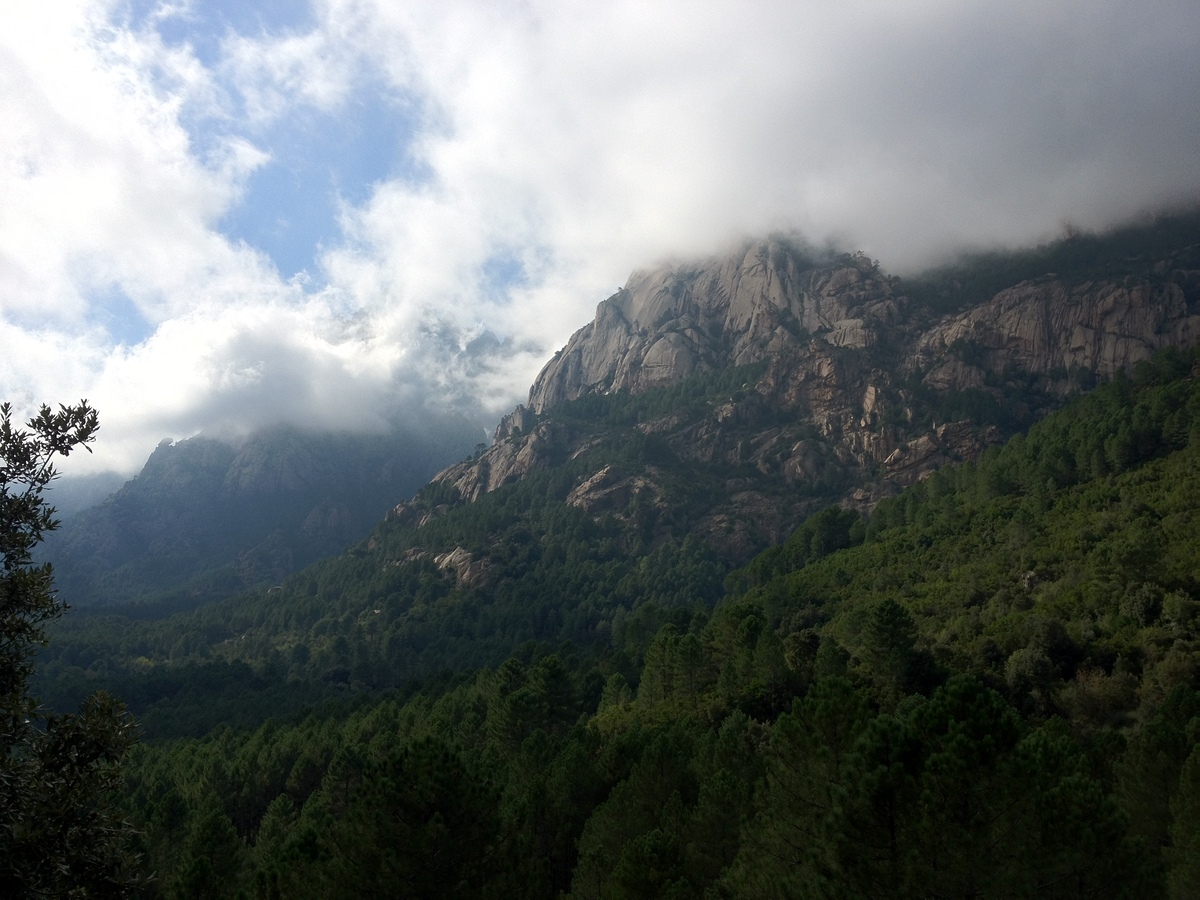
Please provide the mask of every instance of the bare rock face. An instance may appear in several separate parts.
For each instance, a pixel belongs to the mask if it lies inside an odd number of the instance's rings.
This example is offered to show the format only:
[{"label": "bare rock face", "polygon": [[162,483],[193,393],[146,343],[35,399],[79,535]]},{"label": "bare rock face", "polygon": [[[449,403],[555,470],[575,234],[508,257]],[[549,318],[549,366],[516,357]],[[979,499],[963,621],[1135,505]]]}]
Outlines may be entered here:
[{"label": "bare rock face", "polygon": [[594,322],[577,332],[540,374],[531,389],[529,407],[538,413],[556,404],[595,391],[641,391],[682,380],[698,372],[755,362],[802,344],[808,335],[822,335],[835,347],[867,348],[875,343],[880,329],[900,320],[900,307],[889,282],[868,259],[856,256],[835,264],[817,264],[789,244],[775,240],[751,245],[726,258],[695,265],[634,272],[624,289],[599,305]]},{"label": "bare rock face", "polygon": [[907,485],[927,476],[933,469],[945,464],[977,457],[985,447],[1000,440],[1000,436],[994,427],[981,432],[968,420],[940,425],[931,431],[920,434],[896,447],[883,462],[890,480],[897,485]]},{"label": "bare rock face", "polygon": [[946,358],[935,364],[922,380],[923,384],[938,391],[981,389],[986,385],[987,373],[983,369],[957,358]]},{"label": "bare rock face", "polygon": [[611,466],[606,466],[576,486],[567,497],[567,503],[595,514],[608,511],[616,512],[624,509],[634,497],[641,494],[657,505],[662,497],[657,485],[648,478],[639,476],[623,476]]},{"label": "bare rock face", "polygon": [[530,430],[537,418],[531,410],[523,405],[518,405],[513,412],[503,417],[496,430],[494,440],[500,440]]},{"label": "bare rock face", "polygon": [[[985,389],[991,379],[1016,371],[1045,378],[1047,390],[1069,391],[1068,372],[1085,372],[1102,379],[1129,368],[1167,345],[1187,347],[1200,342],[1200,306],[1172,279],[1068,282],[1051,275],[1002,290],[984,304],[925,325],[892,280],[862,255],[819,262],[785,241],[770,240],[741,248],[726,258],[635,272],[622,290],[599,305],[594,321],[576,333],[544,368],[531,388],[528,407],[513,414],[541,413],[563,401],[594,392],[627,391],[635,393],[678,382],[700,372],[766,360],[789,360],[793,371],[772,377],[790,382],[791,397],[775,396],[790,406],[810,408],[826,430],[860,401],[842,395],[852,386],[884,396],[889,379],[919,374],[926,386],[940,392]],[[863,382],[869,367],[889,373],[872,384]],[[511,427],[506,420],[497,435],[505,437]]]},{"label": "bare rock face", "polygon": [[529,427],[528,433],[519,427],[511,428],[507,436],[498,440],[479,458],[450,467],[435,476],[434,481],[450,483],[456,488],[460,497],[470,501],[501,486],[518,480],[533,471],[545,468],[562,458],[568,442],[568,434],[565,428],[553,422],[532,423],[532,416],[522,419]]},{"label": "bare rock face", "polygon": [[[998,375],[1009,369],[1041,375],[1080,369],[1104,379],[1129,368],[1166,346],[1191,346],[1200,341],[1200,311],[1190,308],[1182,289],[1172,282],[1159,286],[1146,283],[1127,285],[1093,281],[1072,287],[1052,277],[1036,282],[1026,282],[1000,292],[982,306],[946,318],[917,338],[905,366],[908,370],[933,368],[924,382],[939,389],[975,387],[982,383],[985,374]],[[970,353],[974,366],[947,357],[955,347]]]},{"label": "bare rock face", "polygon": [[479,583],[486,575],[491,564],[486,558],[478,559],[462,547],[456,547],[451,551],[437,555],[434,560],[435,564],[441,571],[452,575],[458,585],[467,586]]}]

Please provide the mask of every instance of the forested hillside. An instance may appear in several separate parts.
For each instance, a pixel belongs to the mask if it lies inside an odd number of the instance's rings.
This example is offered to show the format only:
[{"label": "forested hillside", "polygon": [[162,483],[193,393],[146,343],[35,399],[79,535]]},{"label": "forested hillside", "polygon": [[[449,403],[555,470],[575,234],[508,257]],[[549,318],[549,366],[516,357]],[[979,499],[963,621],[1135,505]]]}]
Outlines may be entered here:
[{"label": "forested hillside", "polygon": [[[736,369],[634,397],[621,395],[576,400],[561,411],[561,420],[587,430],[590,453],[465,504],[436,482],[421,491],[409,506],[410,521],[387,521],[348,553],[315,564],[279,584],[173,616],[162,604],[110,610],[78,609],[60,623],[41,661],[47,700],[69,707],[100,681],[134,705],[150,735],[202,732],[222,722],[262,715],[258,702],[247,704],[238,687],[251,666],[279,680],[271,704],[282,703],[288,678],[305,685],[299,704],[338,685],[365,691],[399,686],[446,671],[461,672],[499,663],[526,641],[552,646],[567,640],[588,648],[597,637],[628,630],[652,635],[661,624],[660,608],[716,603],[730,564],[689,533],[692,525],[726,501],[726,482],[747,472],[720,460],[699,467],[680,459],[663,440],[637,430],[639,419],[660,417],[665,409],[701,420],[754,370]],[[622,491],[600,493],[593,504],[570,503],[577,485],[597,471],[630,474],[648,471],[655,477]],[[779,476],[768,481],[782,513],[798,516],[831,500],[837,481],[823,489],[791,490]],[[229,703],[212,701],[232,689]]]},{"label": "forested hillside", "polygon": [[[286,591],[247,607],[240,636],[211,642],[212,663],[177,661],[195,674],[220,665],[248,665],[263,680],[245,689],[322,679],[328,702],[260,725],[166,739],[168,717],[145,716],[152,735],[129,764],[130,804],[164,896],[469,896],[684,897],[717,896],[1194,896],[1200,881],[1200,516],[1200,370],[1196,354],[1166,353],[1094,391],[973,464],[946,468],[877,508],[869,518],[832,507],[811,517],[787,542],[730,574],[695,541],[636,546],[636,528],[595,521],[561,502],[553,474],[512,485],[434,522],[469,552],[489,534],[512,552],[488,606],[460,575],[420,559],[419,530],[384,525],[356,557],[294,577]],[[369,689],[403,659],[414,677],[390,691]],[[339,592],[328,579],[339,565],[375,578]],[[279,626],[312,617],[320,607],[329,612],[303,642]],[[419,662],[432,646],[457,675],[432,676]],[[505,611],[542,598],[523,619]],[[471,658],[497,660],[469,672]]]}]

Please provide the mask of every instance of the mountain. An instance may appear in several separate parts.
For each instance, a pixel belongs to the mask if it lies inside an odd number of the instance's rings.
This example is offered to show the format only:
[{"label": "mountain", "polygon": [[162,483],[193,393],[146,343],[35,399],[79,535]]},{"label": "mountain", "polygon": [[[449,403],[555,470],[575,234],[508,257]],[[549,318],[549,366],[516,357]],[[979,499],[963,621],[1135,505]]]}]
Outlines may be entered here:
[{"label": "mountain", "polygon": [[[1070,242],[1043,253],[1043,266],[1069,263],[1072,273],[1044,273],[1003,286],[981,302],[938,314],[956,285],[971,278],[971,261],[917,283],[918,298],[864,255],[824,258],[792,242],[775,239],[749,244],[722,258],[637,272],[541,370],[527,401],[499,424],[492,446],[476,458],[442,471],[433,479],[465,502],[539,471],[588,455],[596,437],[587,416],[569,408],[586,397],[647,394],[701,375],[744,367],[746,381],[701,411],[672,406],[634,423],[637,433],[656,439],[683,463],[722,463],[737,473],[690,528],[736,560],[783,539],[798,515],[831,498],[867,508],[947,462],[968,460],[1039,418],[1073,393],[1144,361],[1164,347],[1191,347],[1200,342],[1200,253],[1194,229],[1177,235],[1172,219],[1161,244],[1145,243],[1144,232],[1119,233],[1086,250],[1106,261],[1119,254],[1120,265],[1080,266],[1081,248]],[[664,493],[653,471],[623,471],[597,465],[570,502],[610,509],[616,497]],[[401,505],[390,514],[394,521],[412,522],[411,507]],[[1022,257],[1011,268],[1030,267]]]},{"label": "mountain", "polygon": [[[696,535],[733,564],[783,540],[803,517],[833,500],[865,510],[948,462],[971,460],[1098,380],[1132,368],[1165,346],[1190,347],[1200,341],[1200,261],[1195,214],[1102,236],[1082,236],[1022,254],[973,258],[906,283],[863,254],[829,255],[780,237],[749,243],[724,256],[637,271],[554,356],[533,382],[527,402],[501,421],[490,448],[434,474],[439,466],[476,446],[470,424],[450,422],[388,436],[318,435],[281,427],[256,433],[237,445],[200,437],[158,447],[139,476],[101,505],[72,517],[47,548],[56,561],[60,588],[77,603],[109,603],[166,594],[196,605],[255,584],[270,583],[361,538],[385,511],[396,525],[414,525],[528,476],[572,463],[579,473],[565,502],[597,516],[610,514],[629,522],[638,503],[650,543]],[[614,441],[656,448],[657,465],[610,459]],[[411,497],[430,475],[442,501],[429,511]],[[705,472],[703,479],[678,475],[689,466]]]},{"label": "mountain", "polygon": [[578,331],[538,376],[530,392],[529,407],[536,413],[587,393],[625,390],[633,393],[682,380],[695,373],[772,359],[781,370],[795,367],[795,356],[842,357],[861,361],[854,369],[895,382],[898,377],[915,377],[941,390],[979,388],[1011,369],[1045,379],[1044,388],[1062,393],[1062,371],[1085,370],[1102,379],[1145,359],[1164,346],[1182,346],[1200,340],[1195,245],[1158,247],[1158,253],[1128,262],[1127,271],[1098,278],[1090,271],[1066,279],[1051,272],[1004,287],[980,304],[933,319],[930,306],[910,299],[901,280],[882,274],[878,262],[859,255],[826,260],[779,239],[751,244],[724,258],[634,273],[624,289],[599,305],[594,322]]},{"label": "mountain", "polygon": [[88,475],[73,475],[57,478],[52,482],[51,487],[56,517],[61,521],[68,521],[76,515],[101,503],[122,487],[127,479],[117,472],[105,472]]},{"label": "mountain", "polygon": [[428,431],[369,435],[313,433],[282,426],[257,431],[236,444],[203,437],[159,444],[139,474],[100,504],[68,517],[61,531],[54,534],[45,551],[54,558],[58,588],[76,604],[104,604],[186,591],[190,605],[260,584],[275,584],[290,573],[322,557],[335,554],[364,536],[396,499],[411,495],[444,462],[470,451],[478,428],[463,421],[431,423]]}]

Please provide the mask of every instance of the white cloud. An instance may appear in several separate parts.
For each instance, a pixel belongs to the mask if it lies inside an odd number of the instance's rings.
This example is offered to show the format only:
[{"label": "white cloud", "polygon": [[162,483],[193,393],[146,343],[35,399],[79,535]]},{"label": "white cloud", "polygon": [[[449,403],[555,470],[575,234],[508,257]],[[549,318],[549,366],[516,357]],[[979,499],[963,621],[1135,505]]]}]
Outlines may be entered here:
[{"label": "white cloud", "polygon": [[[14,4],[0,13],[0,197],[0,335],[11,350],[0,364],[0,390],[30,400],[88,397],[102,410],[102,464],[135,467],[159,439],[279,420],[365,426],[420,402],[474,402],[494,416],[520,399],[540,364],[633,269],[661,257],[712,252],[737,237],[790,227],[866,250],[892,268],[915,266],[964,246],[1020,243],[1055,233],[1065,220],[1097,228],[1153,206],[1200,199],[1200,59],[1194,51],[1200,8],[1167,0],[1011,3],[592,2],[447,0],[436,4],[327,0],[315,4],[313,29],[219,36],[220,59],[207,68],[187,45],[168,44],[155,29],[165,22],[187,23],[168,8],[143,23],[121,24],[116,3],[76,0],[44,8]],[[382,81],[397,103],[420,113],[419,129],[389,149],[418,173],[379,183],[362,205],[342,204],[343,239],[324,248],[321,272],[285,283],[264,254],[222,234],[222,216],[240,204],[247,178],[274,161],[266,128],[314,109],[328,120]],[[95,303],[117,291],[134,303],[152,332],[135,346],[122,346],[96,324]],[[463,348],[484,327],[510,340],[505,352],[478,360]],[[520,263],[525,279],[498,293],[488,273],[495,262]]]},{"label": "white cloud", "polygon": [[[137,35],[106,26],[98,11],[75,3],[39,13],[24,3],[6,16],[0,65],[6,133],[0,192],[7,200],[0,209],[0,308],[46,319],[69,329],[85,320],[92,291],[119,286],[150,321],[159,321],[180,311],[187,295],[212,272],[256,268],[254,256],[227,244],[211,227],[236,196],[238,178],[264,160],[243,142],[230,142],[219,171],[208,170],[191,155],[187,134],[176,120],[191,86],[204,80],[187,54],[167,50],[150,35]],[[167,77],[181,91],[173,94],[158,84]]]},{"label": "white cloud", "polygon": [[357,60],[347,48],[339,46],[338,35],[327,31],[315,31],[309,33],[259,36],[229,35],[223,43],[225,57],[221,74],[240,94],[249,123],[261,125],[286,114],[298,104],[306,104],[323,111],[335,110],[345,99],[356,75]]}]

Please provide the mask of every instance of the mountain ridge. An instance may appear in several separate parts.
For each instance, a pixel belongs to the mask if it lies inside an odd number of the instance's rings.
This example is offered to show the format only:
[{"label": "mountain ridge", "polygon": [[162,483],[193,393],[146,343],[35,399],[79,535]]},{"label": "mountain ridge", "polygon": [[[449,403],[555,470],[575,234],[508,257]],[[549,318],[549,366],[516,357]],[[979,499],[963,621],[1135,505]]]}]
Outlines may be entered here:
[{"label": "mountain ridge", "polygon": [[282,426],[258,430],[236,444],[202,436],[176,442],[163,441],[149,457],[140,473],[101,503],[71,516],[47,544],[46,553],[53,555],[59,587],[80,603],[109,603],[177,592],[183,583],[199,578],[188,590],[198,601],[262,582],[275,584],[289,573],[324,556],[337,553],[362,538],[394,502],[394,498],[416,491],[440,465],[470,449],[476,429],[472,424],[441,421],[427,435],[416,431],[361,435],[310,432]]},{"label": "mountain ridge", "polygon": [[[705,373],[758,363],[766,367],[725,402],[713,405],[703,423],[673,421],[670,414],[636,424],[642,433],[659,435],[685,458],[722,456],[792,486],[819,483],[830,465],[847,473],[839,501],[865,510],[948,462],[969,460],[1059,405],[1068,396],[1145,361],[1165,346],[1188,348],[1200,343],[1200,243],[1175,243],[1128,259],[1124,270],[1107,267],[1105,277],[1042,275],[1002,287],[981,303],[944,312],[919,291],[913,300],[902,282],[863,254],[824,257],[777,237],[745,245],[724,257],[635,271],[624,288],[598,305],[594,320],[577,331],[536,376],[527,401],[499,422],[492,445],[473,459],[450,466],[433,477],[465,502],[588,451],[586,434],[564,426],[556,415],[565,405],[589,396],[655,391]],[[391,520],[409,520],[407,503],[389,512]],[[740,552],[763,549],[747,542]]]}]

